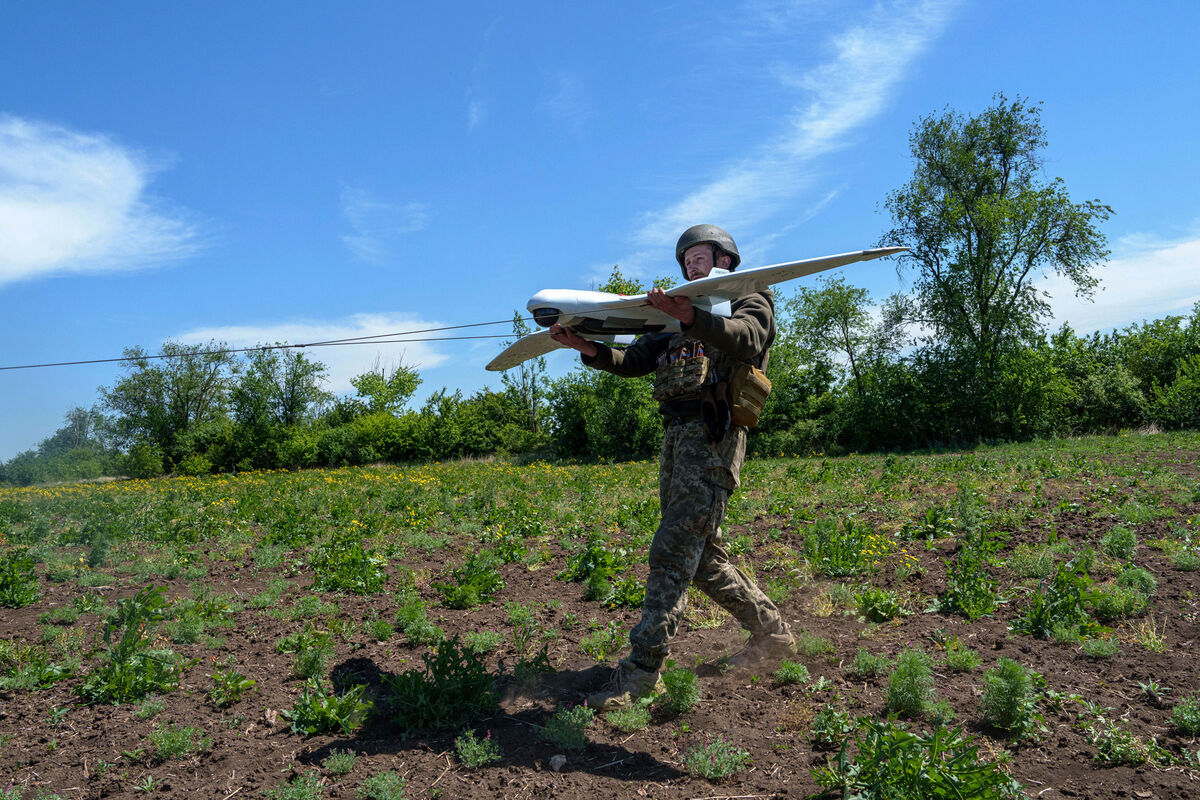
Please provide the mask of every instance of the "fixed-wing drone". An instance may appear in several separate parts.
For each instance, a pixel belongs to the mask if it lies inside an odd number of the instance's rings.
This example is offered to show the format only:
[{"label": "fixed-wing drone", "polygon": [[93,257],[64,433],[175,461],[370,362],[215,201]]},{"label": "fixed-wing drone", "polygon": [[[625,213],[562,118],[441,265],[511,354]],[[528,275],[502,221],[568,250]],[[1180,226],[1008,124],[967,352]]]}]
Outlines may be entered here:
[{"label": "fixed-wing drone", "polygon": [[[556,323],[588,339],[617,344],[631,344],[637,336],[648,333],[680,330],[678,321],[649,305],[645,295],[622,295],[596,291],[551,289],[538,292],[526,304],[537,325],[546,329]],[[908,250],[903,247],[884,247],[729,272],[715,267],[708,276],[666,290],[666,296],[689,298],[695,306],[718,316],[729,317],[732,300],[775,284],[853,263],[887,256]],[[564,346],[554,341],[548,331],[539,331],[520,338],[485,366],[490,371],[503,371]]]}]

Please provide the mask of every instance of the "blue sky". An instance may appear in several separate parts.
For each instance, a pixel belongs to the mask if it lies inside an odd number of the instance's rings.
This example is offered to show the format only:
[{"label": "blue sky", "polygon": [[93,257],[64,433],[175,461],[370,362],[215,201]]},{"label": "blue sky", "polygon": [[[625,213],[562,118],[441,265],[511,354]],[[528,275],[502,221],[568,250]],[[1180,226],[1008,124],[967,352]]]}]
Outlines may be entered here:
[{"label": "blue sky", "polygon": [[[1062,177],[1074,200],[1099,198],[1117,212],[1104,227],[1113,253],[1095,303],[1079,304],[1051,277],[1057,318],[1087,332],[1188,310],[1200,297],[1200,159],[1197,155],[1200,7],[1192,2],[859,2],[765,0],[739,3],[564,3],[40,2],[0,6],[0,365],[118,356],[125,346],[219,339],[236,345],[322,339],[509,318],[539,288],[590,288],[616,265],[643,281],[674,272],[673,241],[688,224],[714,221],[732,231],[749,266],[867,248],[890,226],[881,201],[912,174],[907,142],[915,120],[946,108],[975,113],[1000,92],[1044,102],[1047,178]],[[90,405],[122,372],[110,365],[0,372],[0,460],[51,435],[71,405]],[[430,389],[499,387],[499,377],[482,369],[500,345],[486,341],[320,349],[335,392],[376,362],[415,364]],[[879,299],[903,285],[887,262],[848,267],[843,275]],[[553,354],[551,372],[570,369],[569,355]]]}]

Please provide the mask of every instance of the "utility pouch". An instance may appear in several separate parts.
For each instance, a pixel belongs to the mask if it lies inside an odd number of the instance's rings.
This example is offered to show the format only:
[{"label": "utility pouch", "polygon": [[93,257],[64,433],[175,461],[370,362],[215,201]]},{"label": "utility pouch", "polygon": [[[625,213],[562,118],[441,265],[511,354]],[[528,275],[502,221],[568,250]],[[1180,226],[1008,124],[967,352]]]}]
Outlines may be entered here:
[{"label": "utility pouch", "polygon": [[772,389],[771,383],[763,371],[749,364],[742,364],[735,368],[730,378],[730,396],[732,400],[731,415],[733,424],[749,428],[755,427],[759,421],[765,401]]},{"label": "utility pouch", "polygon": [[711,361],[706,355],[687,358],[681,358],[658,367],[656,371],[652,394],[653,399],[660,403],[687,396],[697,396],[708,379],[711,368]]}]

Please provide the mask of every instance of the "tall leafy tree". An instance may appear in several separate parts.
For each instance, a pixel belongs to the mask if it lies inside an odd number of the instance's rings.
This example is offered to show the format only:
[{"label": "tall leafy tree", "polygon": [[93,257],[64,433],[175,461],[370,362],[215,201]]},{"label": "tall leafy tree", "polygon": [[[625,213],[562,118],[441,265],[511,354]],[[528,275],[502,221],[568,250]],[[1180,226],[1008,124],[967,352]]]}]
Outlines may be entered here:
[{"label": "tall leafy tree", "polygon": [[394,413],[400,410],[421,384],[422,380],[415,368],[398,363],[389,371],[377,361],[373,369],[351,379],[351,383],[364,402],[369,413],[381,412]]},{"label": "tall leafy tree", "polygon": [[[524,362],[517,367],[504,372],[501,377],[502,383],[509,394],[519,403],[523,413],[523,425],[528,432],[537,433],[542,430],[542,415],[546,391],[546,357],[538,357]],[[531,333],[531,329],[519,312],[514,310],[513,325],[513,332],[516,337],[520,338]]]},{"label": "tall leafy tree", "polygon": [[901,261],[916,268],[914,295],[917,318],[930,332],[927,342],[937,351],[929,354],[951,366],[952,384],[975,406],[968,414],[996,416],[1001,401],[997,394],[1005,354],[1036,333],[1050,311],[1045,293],[1038,288],[1036,280],[1050,271],[1068,279],[1079,296],[1090,296],[1099,282],[1094,272],[1110,252],[1097,225],[1111,216],[1111,208],[1097,200],[1073,202],[1060,179],[1044,177],[1042,153],[1047,144],[1040,106],[1020,97],[1011,101],[1000,93],[989,108],[969,117],[950,110],[918,120],[909,139],[916,168],[909,182],[889,195],[885,203],[895,226],[882,237],[881,244],[909,246]]},{"label": "tall leafy tree", "polygon": [[323,388],[327,368],[320,362],[308,359],[303,353],[287,350],[263,350],[250,353],[231,391],[235,416],[239,423],[250,425],[294,426],[310,418],[319,406],[329,401],[332,397]]},{"label": "tall leafy tree", "polygon": [[145,443],[159,448],[171,465],[183,455],[176,446],[183,436],[205,423],[226,419],[233,360],[224,343],[211,342],[207,345],[189,345],[168,341],[163,344],[162,353],[168,358],[152,359],[140,348],[127,348],[124,352],[128,374],[111,387],[100,387],[101,406],[113,414],[113,430],[121,444]]}]

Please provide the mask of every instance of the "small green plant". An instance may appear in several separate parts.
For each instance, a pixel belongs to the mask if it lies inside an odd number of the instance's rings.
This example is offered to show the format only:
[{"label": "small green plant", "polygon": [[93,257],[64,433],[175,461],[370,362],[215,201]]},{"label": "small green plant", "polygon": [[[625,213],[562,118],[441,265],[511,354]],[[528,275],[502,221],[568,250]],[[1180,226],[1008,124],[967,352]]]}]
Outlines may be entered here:
[{"label": "small green plant", "polygon": [[336,775],[344,775],[351,772],[356,762],[357,756],[352,749],[334,749],[330,753],[322,762],[322,766],[330,773]]},{"label": "small green plant", "polygon": [[1088,598],[1096,618],[1102,622],[1109,622],[1133,616],[1139,616],[1145,613],[1149,604],[1148,598],[1138,590],[1130,587],[1116,586],[1109,590],[1099,590],[1091,592]]},{"label": "small green plant", "polygon": [[203,737],[202,732],[199,728],[174,725],[163,728],[156,728],[146,737],[145,742],[152,760],[156,762],[161,762],[174,758],[180,758],[207,749],[211,744],[211,740]]},{"label": "small green plant", "polygon": [[395,772],[389,771],[370,776],[362,782],[356,791],[356,796],[362,800],[405,800],[405,780]]},{"label": "small green plant", "polygon": [[539,732],[540,738],[563,749],[573,751],[582,751],[588,743],[586,729],[594,721],[594,710],[585,705],[560,708],[553,716],[548,719],[546,724]]},{"label": "small green plant", "polygon": [[323,591],[338,591],[362,595],[380,593],[387,576],[387,560],[380,555],[365,548],[361,540],[366,532],[359,520],[352,520],[349,526],[335,530],[328,542],[313,552],[310,562],[314,577],[313,588]]},{"label": "small green plant", "polygon": [[1180,702],[1172,709],[1171,721],[1174,729],[1182,735],[1189,736],[1200,735],[1200,694],[1194,694]]},{"label": "small green plant", "polygon": [[646,728],[650,724],[651,718],[650,707],[654,698],[650,696],[646,696],[629,705],[607,713],[604,720],[622,732],[629,733]]},{"label": "small green plant", "polygon": [[293,653],[293,673],[300,678],[309,679],[318,678],[324,676],[327,664],[334,652],[334,647],[327,633],[308,630],[302,633],[296,644],[297,649]]},{"label": "small green plant", "polygon": [[435,582],[431,586],[441,595],[443,604],[449,608],[460,609],[468,609],[490,600],[497,593],[504,588],[505,584],[497,569],[502,562],[492,550],[471,551],[462,565],[452,570],[450,580]]},{"label": "small green plant", "polygon": [[163,781],[151,775],[147,775],[139,782],[134,784],[133,788],[139,792],[148,793],[157,792]]},{"label": "small green plant", "polygon": [[244,695],[255,687],[255,681],[232,669],[220,670],[208,676],[213,684],[208,693],[210,700],[219,708],[227,707],[239,701]]},{"label": "small green plant", "polygon": [[397,675],[385,675],[383,680],[389,701],[394,710],[393,721],[404,734],[460,727],[490,713],[496,707],[495,677],[489,673],[478,655],[460,645],[458,637],[440,642],[435,649],[423,655],[424,668],[411,670]]},{"label": "small green plant", "polygon": [[852,675],[860,678],[873,677],[884,674],[892,668],[892,662],[883,655],[874,655],[864,648],[858,647],[855,656],[847,670]]},{"label": "small green plant", "polygon": [[795,637],[798,654],[808,658],[815,658],[835,652],[835,647],[830,640],[820,637],[806,630],[801,630]]},{"label": "small green plant", "polygon": [[997,604],[995,593],[998,582],[987,570],[987,565],[999,547],[996,538],[980,528],[963,532],[959,539],[958,550],[954,558],[945,562],[947,570],[946,589],[938,596],[937,609],[946,613],[960,613],[972,621],[995,611]]},{"label": "small green plant", "polygon": [[1129,559],[1138,545],[1136,533],[1131,529],[1118,525],[1113,528],[1100,539],[1101,550],[1110,557],[1123,560]]},{"label": "small green plant", "polygon": [[1014,632],[1033,636],[1037,638],[1047,638],[1056,624],[1075,626],[1082,634],[1089,635],[1098,630],[1098,626],[1087,613],[1084,603],[1091,581],[1086,568],[1086,553],[1091,553],[1090,549],[1065,564],[1059,564],[1052,579],[1044,591],[1036,591],[1030,596],[1023,615],[1012,623],[1011,628]]},{"label": "small green plant", "polygon": [[464,646],[474,652],[480,654],[484,654],[495,650],[504,642],[504,635],[496,631],[482,631],[480,632],[470,632],[464,635]]},{"label": "small green plant", "polygon": [[445,638],[444,631],[432,623],[428,618],[425,605],[420,598],[415,596],[406,600],[397,611],[395,617],[396,623],[400,629],[411,643],[418,646],[435,644]]},{"label": "small green plant", "polygon": [[982,662],[977,652],[971,649],[963,647],[958,637],[953,637],[945,642],[945,659],[947,668],[955,672],[970,672],[977,668]]},{"label": "small green plant", "polygon": [[368,626],[368,632],[370,636],[374,641],[381,642],[387,641],[394,635],[396,630],[394,625],[385,620],[379,619],[375,619],[370,622]]},{"label": "small green plant", "polygon": [[308,735],[337,732],[348,734],[360,726],[373,709],[373,703],[363,697],[366,685],[356,684],[339,694],[329,690],[320,680],[314,678],[308,681],[292,708],[281,712],[285,719],[290,720],[292,732]]},{"label": "small green plant", "polygon": [[580,642],[580,646],[583,652],[591,656],[598,662],[603,663],[608,661],[610,655],[618,652],[624,647],[626,640],[626,634],[619,621],[614,619],[609,621],[606,627],[595,631],[584,637]]},{"label": "small green plant", "polygon": [[923,650],[915,648],[902,651],[897,658],[896,666],[889,675],[889,685],[887,697],[887,709],[901,716],[914,718],[922,715],[933,697],[933,684],[932,661]]},{"label": "small green plant", "polygon": [[1032,674],[1014,660],[1002,657],[997,662],[996,666],[985,673],[981,709],[983,723],[1012,736],[1021,738],[1032,733],[1035,726],[1041,723],[1042,719],[1036,708],[1039,695],[1035,688],[1036,674]]},{"label": "small green plant", "polygon": [[320,800],[322,793],[323,780],[315,770],[300,774],[294,774],[286,781],[269,790],[265,793],[268,800]]},{"label": "small green plant", "polygon": [[1100,637],[1081,640],[1080,646],[1085,656],[1093,659],[1100,660],[1112,657],[1120,652],[1119,647],[1115,639],[1111,637]]},{"label": "small green plant", "polygon": [[684,668],[671,668],[669,663],[668,668],[662,675],[662,681],[666,688],[666,692],[657,701],[668,714],[682,714],[690,710],[699,702],[701,695],[697,674]]},{"label": "small green plant", "polygon": [[35,561],[25,548],[0,553],[0,606],[18,608],[33,604],[40,596],[37,579],[34,572]]},{"label": "small green plant", "polygon": [[750,756],[748,752],[738,747],[725,737],[718,737],[707,745],[690,748],[684,752],[684,766],[690,774],[716,782],[743,770],[750,764]]},{"label": "small green plant", "polygon": [[829,518],[819,519],[804,530],[803,552],[813,570],[831,578],[845,577],[864,574],[875,570],[879,562],[890,550],[889,539],[875,532],[868,523],[848,517],[840,524]]},{"label": "small green plant", "polygon": [[821,750],[835,749],[841,746],[846,737],[854,728],[854,724],[848,712],[840,711],[832,704],[825,704],[813,718],[808,737],[814,749]]},{"label": "small green plant", "polygon": [[799,684],[807,683],[810,676],[808,669],[805,665],[784,659],[781,663],[779,667],[774,674],[774,678],[780,685]]},{"label": "small green plant", "polygon": [[1152,596],[1156,593],[1158,586],[1157,580],[1151,572],[1142,567],[1127,566],[1118,576],[1116,582],[1118,586],[1133,589],[1148,597]]},{"label": "small green plant", "polygon": [[473,729],[469,729],[455,739],[454,747],[459,762],[469,769],[475,769],[500,760],[503,756],[500,746],[492,737],[489,729],[483,739],[478,738]]},{"label": "small green plant", "polygon": [[[961,731],[938,726],[925,735],[914,734],[895,721],[860,720],[856,734],[826,766],[810,770],[818,785],[845,797],[870,798],[992,798],[996,800],[1016,800],[1023,797],[1020,785],[994,763],[983,761],[979,756],[977,745]],[[851,758],[852,749],[857,751],[856,757]]]},{"label": "small green plant", "polygon": [[140,720],[150,719],[156,716],[166,708],[166,700],[157,695],[151,695],[144,698],[138,705],[134,712],[133,716]]},{"label": "small green plant", "polygon": [[885,622],[907,613],[900,603],[898,595],[895,591],[869,585],[856,592],[855,597],[860,614],[872,622]]},{"label": "small green plant", "polygon": [[134,596],[119,601],[115,615],[105,625],[104,640],[109,647],[104,663],[86,678],[76,690],[87,702],[133,702],[152,692],[164,693],[177,687],[185,664],[182,658],[169,649],[153,647],[154,636],[159,624],[166,616],[166,602],[159,587],[147,587]]},{"label": "small green plant", "polygon": [[1136,735],[1118,720],[1109,718],[1108,713],[1112,710],[1087,701],[1080,701],[1083,708],[1079,714],[1077,726],[1081,728],[1089,741],[1098,751],[1092,756],[1095,763],[1110,766],[1125,764],[1135,765],[1144,764],[1165,764],[1170,762],[1171,756],[1153,738],[1146,740]]}]

